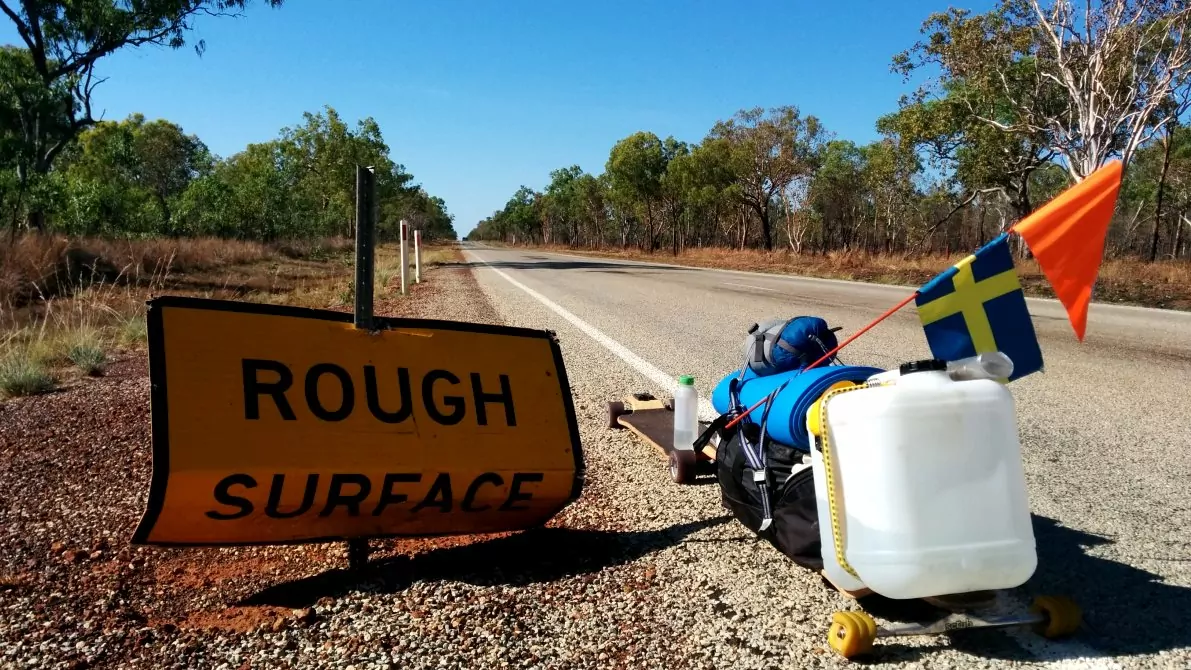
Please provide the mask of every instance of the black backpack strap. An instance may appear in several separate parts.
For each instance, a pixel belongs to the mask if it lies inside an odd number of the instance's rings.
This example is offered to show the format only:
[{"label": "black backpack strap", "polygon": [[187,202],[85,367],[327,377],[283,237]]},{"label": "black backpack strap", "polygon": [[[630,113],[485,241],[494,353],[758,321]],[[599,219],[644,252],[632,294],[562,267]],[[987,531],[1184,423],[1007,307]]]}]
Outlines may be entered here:
[{"label": "black backpack strap", "polygon": [[719,434],[722,440],[725,436],[726,428],[727,423],[736,415],[732,413],[721,415],[714,419],[708,427],[694,440],[693,447],[696,452],[700,451],[709,443],[713,436]]},{"label": "black backpack strap", "polygon": [[753,479],[758,488],[761,500],[762,512],[762,521],[758,530],[763,533],[772,525],[773,517],[772,507],[773,503],[773,495],[770,489],[769,475],[765,455],[766,436],[769,413],[776,395],[772,395],[766,406],[762,416],[758,447],[760,468],[753,471]]},{"label": "black backpack strap", "polygon": [[742,382],[743,370],[742,368],[742,376],[729,381],[729,408],[727,412],[716,417],[702,433],[694,440],[693,447],[696,452],[701,451],[717,433],[723,441],[728,437],[727,424],[737,417],[745,409],[739,399],[739,387]]}]

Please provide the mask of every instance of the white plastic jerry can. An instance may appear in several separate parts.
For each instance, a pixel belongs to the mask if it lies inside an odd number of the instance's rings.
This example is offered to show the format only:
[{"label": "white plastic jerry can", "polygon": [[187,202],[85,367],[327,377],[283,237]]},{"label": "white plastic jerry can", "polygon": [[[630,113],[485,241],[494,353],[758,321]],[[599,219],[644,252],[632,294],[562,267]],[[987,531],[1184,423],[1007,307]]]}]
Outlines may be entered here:
[{"label": "white plastic jerry can", "polygon": [[904,365],[895,383],[833,394],[823,405],[826,434],[820,438],[828,452],[844,559],[853,575],[839,563],[830,509],[826,504],[828,481],[822,453],[814,453],[816,492],[820,491],[819,512],[825,571],[840,587],[852,589],[857,583],[889,598],[904,599],[1017,587],[1027,581],[1036,568],[1037,560],[1012,396],[1004,385],[992,379],[953,381],[941,361]]},{"label": "white plastic jerry can", "polygon": [[[827,577],[837,588],[849,591],[859,591],[867,586],[858,578],[846,571],[837,560],[837,554],[835,549],[830,507],[830,503],[827,493],[826,475],[821,450],[812,447],[811,453],[812,471],[816,496],[816,502],[822,549],[823,569]],[[840,524],[845,523],[846,519],[842,513],[842,501],[837,498]],[[838,482],[838,467],[835,467],[834,477]],[[815,445],[814,437],[812,434],[810,444]]]}]

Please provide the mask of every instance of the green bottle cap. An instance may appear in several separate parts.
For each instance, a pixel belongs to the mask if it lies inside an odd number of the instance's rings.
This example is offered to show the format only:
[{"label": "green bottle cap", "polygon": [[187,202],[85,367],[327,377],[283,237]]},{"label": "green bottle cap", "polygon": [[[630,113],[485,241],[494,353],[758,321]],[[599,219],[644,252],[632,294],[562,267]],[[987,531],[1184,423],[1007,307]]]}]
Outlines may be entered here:
[{"label": "green bottle cap", "polygon": [[681,375],[678,380],[680,385],[690,386],[694,386],[694,377],[690,375]]}]

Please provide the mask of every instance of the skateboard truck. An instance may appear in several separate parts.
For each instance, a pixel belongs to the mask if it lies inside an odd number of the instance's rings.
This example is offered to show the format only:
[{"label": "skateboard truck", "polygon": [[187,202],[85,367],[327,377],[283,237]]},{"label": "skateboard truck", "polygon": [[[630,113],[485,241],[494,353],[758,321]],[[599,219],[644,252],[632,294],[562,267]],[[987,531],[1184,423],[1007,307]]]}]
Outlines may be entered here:
[{"label": "skateboard truck", "polygon": [[870,615],[862,611],[843,611],[834,613],[828,635],[829,646],[843,657],[850,659],[871,653],[876,639],[890,637],[946,634],[962,630],[1022,627],[1032,627],[1035,632],[1048,639],[1064,637],[1078,631],[1082,621],[1081,609],[1072,600],[1058,596],[1038,596],[1027,613],[981,616],[965,612],[954,612],[936,621],[924,624],[912,623],[877,625]]}]

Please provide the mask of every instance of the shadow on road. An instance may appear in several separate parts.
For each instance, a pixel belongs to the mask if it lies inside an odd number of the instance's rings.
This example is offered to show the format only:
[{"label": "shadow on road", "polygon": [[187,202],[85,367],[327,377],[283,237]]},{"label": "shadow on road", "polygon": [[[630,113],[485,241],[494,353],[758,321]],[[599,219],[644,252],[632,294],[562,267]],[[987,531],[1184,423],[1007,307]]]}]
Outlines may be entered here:
[{"label": "shadow on road", "polygon": [[[1079,646],[1050,645],[1041,637],[1037,638],[1038,653],[1031,653],[997,631],[961,631],[951,636],[951,648],[979,657],[1028,662],[1076,658],[1090,650],[1097,656],[1135,656],[1188,648],[1191,644],[1186,625],[1186,612],[1191,611],[1191,588],[1165,582],[1162,577],[1137,567],[1087,553],[1089,549],[1113,543],[1112,539],[1064,527],[1051,518],[1033,515],[1039,562],[1037,570],[1029,582],[1019,590],[1025,605],[1037,594],[1065,595],[1075,600],[1083,610],[1084,628],[1070,640]],[[895,621],[927,622],[946,614],[922,601],[897,601],[871,595],[861,600],[863,609],[880,618]],[[877,642],[876,652],[880,660],[914,660],[931,653],[932,648],[904,644],[888,639]]]},{"label": "shadow on road", "polygon": [[[1089,549],[1114,543],[1113,539],[1068,528],[1049,518],[1035,516],[1035,533],[1038,543],[1039,567],[1027,588],[1031,595],[1048,593],[1067,594],[1076,600],[1084,610],[1085,630],[1080,637],[1088,645],[1100,651],[1115,655],[1138,655],[1191,647],[1191,636],[1188,632],[1187,613],[1191,611],[1191,588],[1167,582],[1160,576],[1135,566],[1087,553]],[[1176,551],[1173,546],[1151,550],[1155,553]],[[1172,557],[1154,557],[1158,560],[1171,560]],[[1186,560],[1191,557],[1181,556],[1172,560]]]},{"label": "shadow on road", "polygon": [[532,529],[509,536],[468,545],[437,549],[414,555],[375,560],[364,573],[356,573],[340,569],[328,571],[308,578],[278,584],[250,596],[238,605],[266,605],[295,608],[311,605],[323,597],[337,597],[363,589],[382,592],[399,592],[417,580],[449,580],[484,586],[497,585],[514,586],[551,581],[600,571],[606,568],[627,563],[682,542],[692,533],[730,521],[732,517],[722,516],[673,526],[662,530],[625,532],[550,528]]}]

